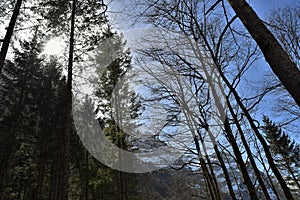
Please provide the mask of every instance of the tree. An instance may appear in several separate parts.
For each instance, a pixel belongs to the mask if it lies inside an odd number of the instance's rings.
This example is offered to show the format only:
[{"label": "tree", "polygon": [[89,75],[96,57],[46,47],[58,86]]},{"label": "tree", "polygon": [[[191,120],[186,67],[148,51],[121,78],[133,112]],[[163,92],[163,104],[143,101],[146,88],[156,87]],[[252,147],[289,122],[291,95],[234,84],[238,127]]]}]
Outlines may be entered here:
[{"label": "tree", "polygon": [[[236,162],[240,168],[244,181],[249,193],[249,198],[258,199],[259,194],[256,187],[259,187],[266,197],[270,199],[269,191],[261,173],[256,163],[256,159],[249,143],[246,138],[246,133],[248,133],[248,137],[255,137],[263,148],[269,166],[278,180],[287,198],[291,199],[293,198],[287,185],[280,172],[274,162],[267,144],[259,130],[251,114],[253,109],[264,95],[258,95],[258,100],[251,105],[249,98],[242,98],[239,86],[244,74],[257,57],[256,47],[250,40],[246,40],[243,34],[239,34],[241,30],[233,24],[238,16],[229,17],[226,6],[222,0],[222,8],[217,8],[215,3],[211,8],[208,1],[171,1],[167,3],[166,1],[152,1],[150,0],[146,2],[145,10],[141,12],[142,19],[159,29],[151,41],[148,36],[147,42],[152,42],[149,48],[145,48],[146,56],[150,57],[149,61],[159,62],[164,66],[168,66],[172,67],[171,71],[178,73],[177,68],[183,62],[186,66],[183,70],[195,72],[192,74],[183,74],[192,79],[198,76],[207,77],[207,72],[198,66],[208,66],[202,61],[208,58],[212,59],[212,63],[219,76],[213,78],[224,85],[224,90],[212,91],[212,95],[215,100],[219,99],[217,94],[227,93],[227,99],[235,110],[235,112],[231,111],[223,115],[228,121],[224,124],[225,134],[232,143],[233,155],[238,158]],[[250,173],[253,169],[255,177],[259,179],[258,183],[250,178]],[[201,112],[197,111],[198,116],[209,115],[207,111]],[[213,14],[220,16],[220,12],[226,16],[223,18],[217,17]],[[250,160],[252,166],[248,167],[246,162]],[[187,38],[187,41],[181,41],[180,38]],[[187,47],[186,52],[181,47],[183,46]],[[167,95],[160,98],[165,99],[169,97]],[[158,39],[160,34],[163,42]],[[171,91],[163,88],[166,93]],[[249,156],[246,160],[243,154]],[[242,153],[245,149],[247,154]],[[193,128],[194,132],[198,129]],[[161,79],[157,78],[159,83]],[[153,73],[156,78],[157,74]]]},{"label": "tree", "polygon": [[240,124],[237,116],[234,112],[233,108],[230,102],[228,100],[227,104],[230,112],[234,120],[242,141],[250,161],[252,167],[254,171],[261,188],[265,196],[265,198],[271,200],[271,198],[269,194],[264,181],[256,163],[254,157],[248,144],[243,130],[242,129],[241,124]]},{"label": "tree", "polygon": [[[96,54],[96,61],[100,66],[98,71],[99,75],[98,85],[96,89],[96,95],[98,100],[96,112],[103,132],[111,142],[115,144],[120,148],[126,150],[130,150],[130,139],[124,130],[133,130],[133,119],[137,117],[140,105],[138,100],[138,96],[133,92],[130,92],[129,83],[121,79],[127,74],[128,74],[131,67],[131,58],[130,51],[125,49],[125,42],[123,42],[123,36],[113,32],[110,37],[106,39],[103,43],[99,45],[99,54]],[[135,175],[127,173],[121,171],[117,172],[111,171],[118,174],[118,178],[114,183],[117,187],[116,195],[115,199],[125,200],[128,199],[135,199],[139,196],[134,195],[135,181]],[[122,165],[123,156],[120,150],[117,155],[112,155],[112,159],[117,159],[120,165]],[[130,120],[126,120],[124,114],[128,116],[129,115]],[[125,112],[129,110],[129,114]]]},{"label": "tree", "polygon": [[296,4],[293,7],[287,6],[273,10],[270,15],[270,17],[267,24],[270,29],[276,38],[283,48],[289,55],[291,59],[295,62],[298,68],[300,67],[300,54],[299,56],[300,48],[299,36],[300,30],[300,26],[299,21],[300,17],[298,14],[300,11],[300,4]]},{"label": "tree", "polygon": [[63,157],[63,165],[62,186],[62,199],[66,199],[65,200],[69,199],[69,173],[70,141],[70,135],[72,124],[72,90],[73,68],[74,48],[75,22],[76,6],[77,2],[78,1],[74,0],[72,1],[71,22],[69,46],[68,69],[67,81],[66,100],[67,111],[66,114],[66,125],[64,135],[64,143],[63,148],[64,146]]},{"label": "tree", "polygon": [[[38,82],[41,75],[39,70],[41,61],[37,56],[39,49],[35,41],[31,42],[23,42],[22,46],[25,52],[23,53],[19,51],[16,52],[16,64],[9,62],[5,67],[1,76],[1,106],[3,111],[1,114],[1,146],[3,145],[3,149],[1,148],[1,157],[3,165],[1,168],[1,189],[2,193],[5,193],[5,181],[10,180],[4,176],[11,175],[11,167],[16,167],[15,165],[11,166],[11,156],[15,155],[17,161],[19,158],[21,164],[20,169],[16,174],[16,179],[13,181],[17,181],[18,177],[20,178],[20,184],[19,189],[15,191],[21,193],[23,189],[21,185],[23,184],[22,172],[26,181],[26,177],[34,179],[31,175],[26,173],[26,168],[31,170],[34,166],[32,162],[28,162],[26,158],[30,158],[37,150],[33,147],[28,146],[32,139],[35,142],[34,136],[27,135],[26,132],[31,133],[35,136],[36,118],[31,118],[37,114],[33,109],[35,104],[32,98],[36,96],[31,92],[38,89]],[[26,151],[28,149],[28,156],[21,157]]]},{"label": "tree", "polygon": [[[82,56],[75,56],[75,41],[82,51],[80,53],[84,55],[91,51],[104,36],[105,30],[104,24],[106,23],[106,18],[104,14],[107,8],[103,1],[84,1],[71,0],[73,1],[66,0],[62,1],[58,0],[56,1],[52,1],[40,2],[40,6],[48,6],[48,9],[44,10],[37,9],[36,12],[40,14],[45,18],[52,32],[56,34],[65,33],[69,30],[69,47],[68,70],[67,83],[66,100],[67,110],[71,111],[66,113],[66,124],[64,136],[64,151],[62,185],[62,192],[63,199],[68,199],[69,170],[70,136],[72,117],[71,113],[72,109],[72,89],[73,63],[75,59],[77,60],[82,59]],[[70,28],[66,28],[68,22],[67,15],[71,13]],[[80,31],[80,34],[76,35],[76,31]]]},{"label": "tree", "polygon": [[0,74],[4,65],[5,60],[9,45],[10,44],[12,35],[13,35],[14,29],[20,9],[23,0],[17,0],[16,4],[14,8],[12,16],[10,20],[9,25],[6,32],[5,36],[2,42],[0,54]]},{"label": "tree", "polygon": [[[291,59],[295,62],[298,68],[300,67],[300,37],[299,39],[300,31],[300,17],[298,14],[300,11],[300,4],[296,4],[292,7],[286,6],[272,11],[269,18],[268,23],[266,23],[276,38],[280,43],[284,49],[289,55]],[[280,119],[280,124],[285,125],[285,129],[290,133],[291,133],[295,130],[296,135],[299,128],[300,112],[299,107],[293,99],[288,93],[278,79],[269,74],[265,79],[269,84],[272,84],[271,87],[277,86],[272,94],[276,97],[276,105],[274,105],[274,109],[275,115],[285,116]]]},{"label": "tree", "polygon": [[[151,83],[147,86],[151,88],[157,96],[151,97],[150,101],[155,102],[159,101],[163,102],[164,108],[168,110],[169,119],[164,126],[164,127],[177,125],[176,120],[184,124],[186,130],[181,133],[183,139],[184,133],[193,135],[192,136],[195,147],[195,152],[208,189],[207,196],[212,199],[220,198],[220,193],[215,175],[210,157],[212,153],[208,146],[214,145],[214,140],[218,132],[217,127],[211,135],[209,129],[211,116],[218,118],[224,116],[219,116],[211,110],[215,103],[210,96],[216,97],[214,91],[223,89],[217,87],[219,81],[218,76],[214,76],[214,68],[208,64],[206,57],[197,52],[203,51],[198,45],[205,45],[205,38],[215,42],[216,34],[214,36],[210,35],[210,30],[201,29],[197,24],[201,20],[194,16],[202,16],[202,12],[193,12],[197,8],[201,8],[202,2],[193,2],[189,5],[188,1],[173,1],[171,5],[166,6],[163,1],[158,2],[156,1],[145,15],[157,27],[164,28],[156,32],[152,41],[154,45],[150,48],[145,48],[141,53],[147,57],[145,62],[141,63],[142,68],[158,83]],[[231,180],[226,176],[228,187],[234,200],[235,195],[232,189]],[[222,170],[226,171],[226,166],[222,165]],[[168,133],[171,138],[175,136],[172,133]],[[222,108],[218,108],[220,113],[222,113]],[[213,143],[212,145],[207,145],[206,142]],[[218,148],[214,148],[218,155]],[[213,19],[219,24],[219,20]],[[214,28],[207,24],[207,27]],[[176,13],[171,11],[176,9]],[[216,105],[221,105],[219,101]],[[217,157],[222,161],[222,157]],[[251,183],[247,182],[249,186],[250,187]],[[254,191],[253,198],[256,196]],[[157,46],[154,44],[163,44]],[[182,139],[176,142],[182,142]],[[215,117],[212,113],[216,114]]]},{"label": "tree", "polygon": [[271,32],[268,30],[264,24],[259,18],[255,12],[245,0],[228,0],[228,1],[237,15],[249,32],[260,48],[266,60],[269,64],[271,68],[276,75],[282,83],[298,105],[300,107],[300,72],[295,63],[291,59],[286,51],[282,47]]},{"label": "tree", "polygon": [[33,39],[27,43],[27,41],[21,42],[21,50],[15,50],[15,57],[13,62],[7,62],[4,67],[0,78],[1,86],[0,92],[1,100],[1,110],[3,110],[0,123],[1,129],[1,162],[1,198],[6,199],[25,199],[56,198],[59,186],[58,182],[59,173],[56,173],[61,166],[62,142],[62,138],[60,133],[63,129],[63,121],[66,110],[65,111],[64,97],[66,86],[65,81],[58,67],[58,63],[53,57],[49,63],[45,63],[41,55],[42,45],[38,40],[38,30]]},{"label": "tree", "polygon": [[300,173],[299,169],[300,157],[299,150],[300,146],[296,142],[291,140],[289,136],[281,130],[281,128],[264,115],[263,123],[264,121],[264,125],[262,128],[265,134],[265,136],[270,146],[270,148],[273,154],[274,159],[279,168],[285,168],[292,177],[293,181],[298,188],[300,189],[300,183],[299,185],[300,179]]}]

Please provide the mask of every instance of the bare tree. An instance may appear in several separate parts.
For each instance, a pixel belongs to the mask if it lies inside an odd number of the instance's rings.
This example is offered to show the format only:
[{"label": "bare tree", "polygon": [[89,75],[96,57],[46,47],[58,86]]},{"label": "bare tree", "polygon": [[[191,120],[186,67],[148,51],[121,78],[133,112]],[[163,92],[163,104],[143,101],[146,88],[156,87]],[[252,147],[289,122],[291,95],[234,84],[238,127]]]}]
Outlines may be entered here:
[{"label": "bare tree", "polygon": [[[265,22],[268,26],[290,57],[296,64],[299,69],[300,67],[300,15],[298,14],[300,11],[300,4],[297,4],[293,7],[285,7],[274,10],[270,15],[269,23]],[[267,78],[264,80],[269,80],[267,84],[274,88],[275,85],[279,85],[273,93],[277,100],[274,106],[274,114],[280,116],[285,116],[281,121],[280,125],[283,126],[291,132],[294,132],[300,128],[297,125],[300,119],[300,112],[299,107],[287,93],[287,92],[278,79],[276,79],[271,75],[267,75]]]},{"label": "bare tree", "polygon": [[[180,148],[186,151],[186,150],[195,151],[194,155],[196,155],[201,169],[206,181],[209,195],[211,199],[220,199],[220,193],[218,184],[213,170],[212,169],[209,155],[214,145],[209,145],[214,136],[207,134],[208,122],[206,116],[210,107],[206,90],[204,86],[204,79],[200,76],[192,78],[188,76],[189,72],[182,67],[182,72],[179,68],[182,63],[176,58],[167,63],[164,62],[164,56],[168,55],[171,56],[168,51],[158,51],[153,49],[153,51],[146,50],[143,53],[148,56],[159,60],[161,65],[157,66],[151,65],[148,61],[141,64],[143,71],[147,73],[153,80],[147,85],[155,94],[148,99],[148,101],[154,102],[159,102],[159,98],[163,100],[163,108],[167,110],[167,114],[169,117],[161,127],[163,128],[168,126],[179,127],[179,131],[174,134],[169,132],[163,137],[169,137],[169,142],[171,141],[176,142],[176,148]],[[195,150],[193,150],[193,147],[186,145],[186,140],[193,141]],[[162,119],[156,118],[158,123],[164,120]],[[186,136],[191,133],[190,137]],[[175,69],[175,65],[177,65],[177,69]]]},{"label": "bare tree", "polygon": [[300,22],[299,24],[300,16],[299,14],[300,10],[300,4],[294,4],[296,5],[292,7],[288,6],[271,11],[273,12],[270,14],[270,18],[268,23],[266,23],[272,32],[284,49],[289,55],[291,59],[295,62],[298,68],[300,67],[300,35],[299,37],[300,31]]},{"label": "bare tree", "polygon": [[[178,60],[186,65],[184,69],[188,69],[196,73],[185,75],[192,77],[199,74],[207,78],[205,70],[199,70],[198,66],[202,66],[201,60],[204,58],[210,58],[216,70],[219,74],[220,83],[226,86],[223,92],[227,91],[229,99],[236,107],[236,111],[225,115],[227,120],[224,127],[226,134],[231,142],[234,153],[234,156],[238,157],[237,163],[239,166],[251,199],[258,199],[254,183],[249,176],[249,171],[243,158],[242,153],[236,141],[235,132],[239,133],[242,140],[242,148],[246,150],[255,175],[258,180],[259,186],[267,199],[271,198],[255,160],[254,154],[244,136],[244,132],[241,128],[251,127],[251,134],[258,139],[263,148],[269,165],[288,199],[293,199],[284,179],[275,165],[265,140],[259,131],[255,121],[252,117],[250,112],[260,101],[264,95],[259,95],[258,101],[253,103],[253,105],[247,105],[248,101],[244,101],[236,88],[239,84],[245,71],[249,68],[254,61],[257,51],[256,47],[252,47],[246,48],[242,42],[249,36],[232,26],[237,16],[229,17],[223,1],[221,10],[214,3],[210,8],[208,2],[190,1],[192,0],[165,2],[167,1],[149,1],[147,9],[142,15],[147,23],[149,22],[158,28],[172,30],[167,34],[161,34],[165,42],[156,41],[156,44],[167,44],[167,49],[173,52],[162,57],[164,46],[157,47],[159,54],[150,48],[146,49],[148,56],[156,57],[156,60],[166,65],[173,66],[176,70],[179,65]],[[180,34],[189,39],[184,45],[191,45],[189,52],[176,51],[180,42],[170,45],[168,42],[170,38],[175,36],[176,34]],[[237,119],[236,113],[246,118],[241,126],[237,120],[229,120],[230,117]],[[222,91],[212,90],[210,95],[218,100],[218,94]],[[225,18],[213,17],[212,11],[218,16],[221,15]],[[208,112],[196,111],[199,116]],[[173,60],[177,60],[177,63],[172,65]],[[198,145],[203,147],[200,139]],[[155,34],[157,39],[159,34]],[[197,142],[195,142],[196,147],[197,149]],[[187,60],[187,55],[190,56]],[[181,39],[175,38],[179,41]]]},{"label": "bare tree", "polygon": [[260,48],[266,60],[269,64],[273,71],[293,98],[300,107],[300,72],[296,65],[289,56],[288,54],[282,47],[271,32],[267,28],[264,24],[259,18],[255,12],[245,0],[228,0],[231,6],[234,10],[239,18],[247,29]]}]

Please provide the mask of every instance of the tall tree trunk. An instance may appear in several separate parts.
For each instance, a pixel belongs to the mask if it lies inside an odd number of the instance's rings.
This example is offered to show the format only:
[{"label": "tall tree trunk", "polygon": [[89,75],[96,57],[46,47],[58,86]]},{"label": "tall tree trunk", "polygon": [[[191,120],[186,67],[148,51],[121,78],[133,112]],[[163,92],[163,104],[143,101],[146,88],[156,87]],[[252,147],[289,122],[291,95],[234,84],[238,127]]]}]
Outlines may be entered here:
[{"label": "tall tree trunk", "polygon": [[[271,177],[269,173],[269,169],[267,168],[265,163],[263,162],[264,158],[263,160],[261,152],[258,146],[257,151],[258,151],[257,154],[262,162],[261,163],[266,174],[268,178],[270,184],[272,188],[273,192],[275,195],[277,200],[281,200],[280,199],[279,195],[273,183],[272,177]],[[257,141],[256,142],[257,144]]]},{"label": "tall tree trunk", "polygon": [[64,134],[63,137],[61,139],[62,143],[60,147],[59,145],[59,150],[57,156],[58,157],[56,161],[55,170],[56,174],[55,175],[55,187],[56,185],[55,192],[55,196],[54,200],[61,200],[62,198],[63,176],[63,157],[64,149],[63,144]]},{"label": "tall tree trunk", "polygon": [[17,18],[19,14],[20,8],[22,4],[22,0],[17,0],[16,4],[13,11],[12,17],[11,17],[9,25],[7,29],[6,34],[3,41],[1,48],[0,57],[0,73],[1,73],[7,53],[10,41],[13,34],[15,25],[17,20]]},{"label": "tall tree trunk", "polygon": [[124,196],[124,192],[123,188],[124,190],[123,184],[124,186],[123,179],[123,172],[121,171],[117,172],[119,173],[118,176],[118,183],[119,181],[118,185],[119,183],[118,190],[119,196],[119,200],[123,200],[125,195]]},{"label": "tall tree trunk", "polygon": [[224,174],[225,179],[229,190],[230,195],[232,200],[237,200],[235,193],[232,186],[232,182],[231,182],[227,168],[221,155],[217,145],[215,143],[214,148],[215,152],[220,163],[222,170]]},{"label": "tall tree trunk", "polygon": [[200,166],[202,170],[203,175],[205,179],[206,185],[208,190],[208,194],[207,194],[210,198],[207,199],[211,199],[215,200],[220,199],[219,193],[216,193],[217,189],[215,187],[215,183],[214,185],[213,179],[207,167],[207,163],[205,161],[201,152],[200,145],[198,140],[196,136],[194,136],[194,141],[196,148],[200,165]]},{"label": "tall tree trunk", "polygon": [[[50,178],[49,185],[48,198],[49,200],[53,200],[55,199],[53,194],[55,194],[55,185],[54,187],[55,181],[55,177],[54,168],[54,164],[51,164],[50,169]],[[55,162],[53,161],[52,161],[53,163]]]},{"label": "tall tree trunk", "polygon": [[68,200],[68,194],[69,186],[68,182],[69,178],[69,171],[70,149],[70,137],[72,118],[72,80],[73,66],[74,40],[75,22],[76,4],[76,0],[73,0],[72,7],[71,20],[70,41],[68,65],[67,89],[66,94],[66,122],[66,126],[64,136],[64,141],[63,162],[63,172],[62,177],[63,175],[62,184],[62,199],[64,200]]},{"label": "tall tree trunk", "polygon": [[241,126],[240,126],[238,118],[236,114],[235,114],[231,104],[230,101],[227,101],[227,104],[230,112],[232,116],[239,133],[243,144],[248,155],[248,157],[252,166],[263,193],[264,193],[266,200],[271,200],[271,198],[269,194],[263,179],[254,159],[252,155],[252,153],[248,144]]},{"label": "tall tree trunk", "polygon": [[[41,149],[42,147],[41,152],[39,160],[38,169],[38,176],[37,191],[36,199],[42,199],[42,193],[44,178],[45,173],[45,169],[46,153],[45,154],[46,150],[47,144],[45,141],[45,138],[43,138],[41,144],[42,142]],[[43,135],[42,137],[44,137]]]},{"label": "tall tree trunk", "polygon": [[265,153],[267,159],[271,169],[276,177],[284,192],[287,199],[292,200],[294,199],[286,183],[278,169],[275,164],[273,159],[268,145],[256,126],[248,110],[244,105],[239,95],[235,89],[230,83],[226,76],[224,74],[216,59],[214,59],[214,63],[218,66],[218,70],[220,74],[220,75],[232,94],[233,94],[237,103],[241,109],[248,121],[253,131],[260,142],[261,143]]},{"label": "tall tree trunk", "polygon": [[[122,171],[120,170],[123,163],[123,157],[121,149],[124,149],[123,142],[123,136],[117,134],[122,132],[122,123],[120,113],[120,109],[121,103],[118,97],[119,97],[117,91],[119,91],[119,87],[118,89],[116,85],[114,85],[115,89],[112,94],[114,97],[113,103],[112,105],[114,106],[116,118],[115,125],[115,129],[117,144],[115,144],[119,147],[118,154],[118,159],[117,157],[119,164],[118,162],[119,167],[118,176],[118,189],[117,187],[118,193],[118,198],[119,200],[123,200],[125,199],[124,184],[124,175]],[[111,110],[111,116],[113,116],[113,112]]]},{"label": "tall tree trunk", "polygon": [[[197,129],[197,133],[203,149],[204,154],[205,154],[202,162],[203,164],[203,168],[204,174],[206,174],[207,181],[209,185],[210,188],[211,186],[212,195],[211,195],[213,200],[220,200],[221,198],[221,196],[218,183],[209,157],[208,154],[207,150],[206,145],[200,132]],[[209,129],[207,128],[206,127],[206,131],[209,132]],[[211,134],[209,135],[211,136]],[[213,137],[209,137],[211,138]],[[198,149],[197,150],[198,152]]]},{"label": "tall tree trunk", "polygon": [[221,196],[218,183],[217,179],[215,174],[210,160],[208,155],[206,153],[205,157],[207,162],[207,164],[210,170],[210,174],[212,179],[211,181],[212,181],[215,197],[216,195],[215,199],[217,199],[221,200]]},{"label": "tall tree trunk", "polygon": [[[207,69],[204,68],[205,77],[211,77],[207,80],[211,92],[219,113],[221,119],[224,119],[225,117],[224,107],[222,106],[222,102],[219,95],[217,89],[216,91],[216,87],[222,88],[221,84],[220,83],[220,78],[219,76],[215,77],[212,77],[215,75],[210,74]],[[225,179],[231,196],[233,200],[237,199],[233,190],[231,181],[228,175],[228,173],[227,169],[218,149],[217,145],[214,145],[214,149],[220,163],[225,176]],[[213,180],[215,184],[216,192],[215,192],[221,200],[221,196],[217,179],[216,178],[213,170],[211,166],[211,164],[209,164],[209,165],[211,169],[211,173],[213,177]],[[206,130],[209,136],[211,141],[215,144],[216,144],[214,133],[213,135],[207,126]],[[203,141],[201,136],[199,132],[198,133],[203,146],[205,146],[205,142]],[[211,163],[209,158],[207,154],[206,155],[206,156],[208,163]]]},{"label": "tall tree trunk", "polygon": [[290,58],[288,54],[284,50],[271,32],[270,32],[259,18],[255,12],[245,0],[228,0],[231,6],[246,28],[257,43],[263,53],[266,60],[269,64],[271,68],[274,72],[298,105],[300,106],[300,72],[296,65]]},{"label": "tall tree trunk", "polygon": [[292,169],[290,165],[286,159],[284,159],[286,163],[286,165],[285,165],[292,177],[292,178],[296,184],[299,190],[300,190],[300,185],[298,180],[296,176],[294,171]]},{"label": "tall tree trunk", "polygon": [[88,200],[89,198],[88,199],[89,195],[89,153],[86,149],[85,152],[86,165],[85,176],[85,180],[86,178],[85,183],[85,200]]},{"label": "tall tree trunk", "polygon": [[257,196],[255,188],[252,182],[250,177],[246,166],[243,159],[237,143],[232,132],[228,119],[226,118],[224,123],[226,135],[228,140],[230,143],[233,149],[234,154],[236,158],[237,163],[242,174],[243,178],[244,181],[243,181],[246,186],[251,200],[259,200]]},{"label": "tall tree trunk", "polygon": [[128,180],[129,182],[128,178],[128,174],[126,173],[122,174],[124,175],[124,187],[125,195],[124,200],[129,200],[129,196],[130,196],[128,189]]}]

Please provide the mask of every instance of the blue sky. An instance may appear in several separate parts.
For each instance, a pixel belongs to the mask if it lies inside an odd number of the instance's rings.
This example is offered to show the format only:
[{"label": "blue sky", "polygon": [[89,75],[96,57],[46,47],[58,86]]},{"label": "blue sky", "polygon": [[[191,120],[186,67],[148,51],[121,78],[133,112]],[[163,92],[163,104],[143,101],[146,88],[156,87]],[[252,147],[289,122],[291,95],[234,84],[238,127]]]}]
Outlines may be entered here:
[{"label": "blue sky", "polygon": [[[268,21],[271,12],[276,9],[287,6],[291,6],[292,7],[297,4],[300,5],[300,0],[249,0],[248,2],[261,19]],[[135,28],[130,27],[130,20],[122,17],[117,20],[112,20],[112,23],[115,28],[122,28],[118,30],[124,33],[125,38],[131,47],[136,47],[136,44],[139,40],[139,36],[143,34],[143,27]],[[262,81],[266,78],[262,75],[267,71],[271,72],[271,69],[267,63],[266,63],[264,58],[261,58],[255,65],[251,67],[249,71],[245,74],[248,80],[253,81],[253,84],[259,86]],[[280,115],[276,117],[272,114],[272,110],[276,107],[276,103],[273,98],[267,98],[263,104],[260,107],[259,111],[255,113],[253,117],[257,119],[261,119],[263,115],[267,115],[277,122],[281,122],[280,121],[283,116],[281,116],[280,113],[276,113]],[[251,82],[251,85],[246,88],[244,84],[239,88],[243,91],[238,91],[248,97],[256,93]],[[111,9],[114,10],[114,8],[124,8],[121,4],[129,0],[115,0]],[[135,0],[129,2],[132,5]],[[295,139],[298,137],[294,137]],[[300,140],[300,138],[297,139]]]},{"label": "blue sky", "polygon": [[[292,7],[297,4],[298,4],[299,6],[300,2],[299,0],[250,0],[249,3],[261,19],[268,21],[271,12],[275,9],[277,9],[286,6],[290,6]],[[270,71],[271,73],[271,69],[269,66],[265,61],[263,57],[259,62],[258,62],[249,70],[248,75],[247,73],[248,78],[259,81],[263,81],[264,77],[259,75],[262,74],[262,69],[265,71]],[[273,113],[274,107],[276,107],[276,103],[272,97],[268,97],[270,98],[264,99],[266,100],[264,105],[261,105],[261,109],[259,110],[257,114],[260,115],[267,115],[272,118],[272,120],[279,122],[283,116],[279,116],[275,117],[273,114],[277,115],[280,113]],[[299,141],[300,141],[300,137],[295,135],[292,135],[293,138]],[[255,116],[259,118],[262,116]]]},{"label": "blue sky", "polygon": [[264,19],[268,17],[269,13],[274,9],[282,7],[286,5],[291,6],[292,6],[298,3],[299,5],[300,1],[298,0],[250,0],[249,3],[257,13],[259,16],[259,17]]}]

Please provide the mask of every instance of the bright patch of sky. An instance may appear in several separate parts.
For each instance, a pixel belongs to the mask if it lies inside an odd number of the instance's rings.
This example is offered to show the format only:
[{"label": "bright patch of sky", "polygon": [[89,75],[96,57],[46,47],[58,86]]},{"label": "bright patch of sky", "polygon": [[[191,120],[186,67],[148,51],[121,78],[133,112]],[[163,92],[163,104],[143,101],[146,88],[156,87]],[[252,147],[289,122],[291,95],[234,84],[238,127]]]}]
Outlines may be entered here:
[{"label": "bright patch of sky", "polygon": [[46,44],[44,48],[44,49],[43,53],[49,55],[55,55],[57,56],[62,54],[65,48],[65,47],[62,42],[61,39],[57,38],[53,38],[49,40]]}]

